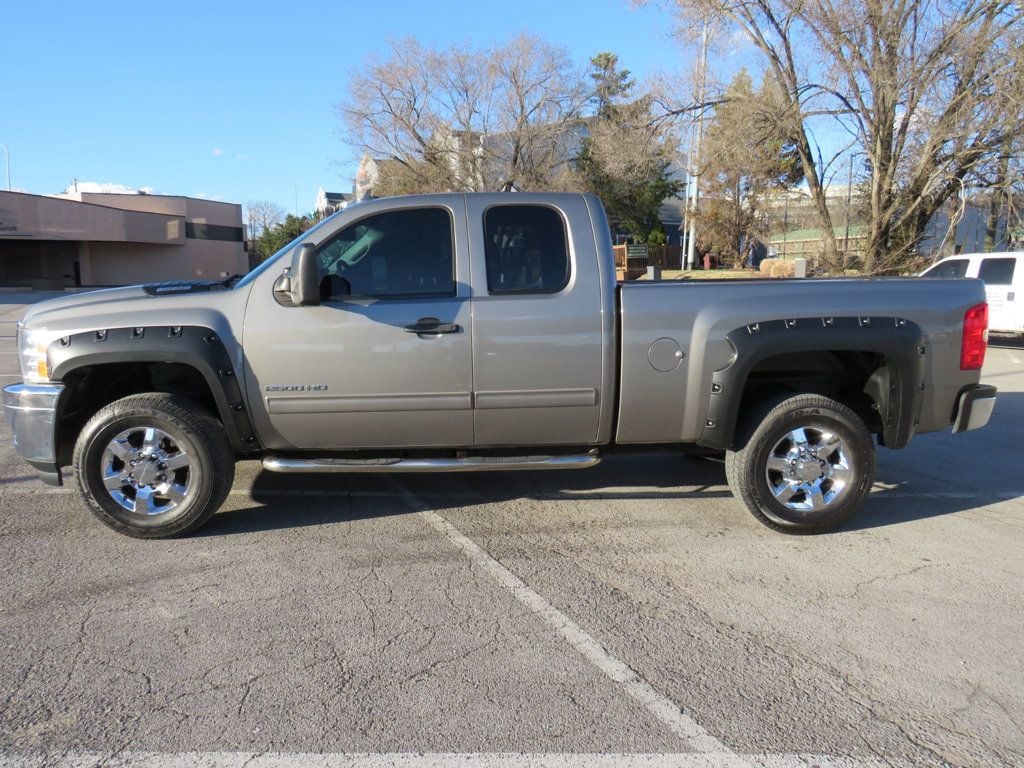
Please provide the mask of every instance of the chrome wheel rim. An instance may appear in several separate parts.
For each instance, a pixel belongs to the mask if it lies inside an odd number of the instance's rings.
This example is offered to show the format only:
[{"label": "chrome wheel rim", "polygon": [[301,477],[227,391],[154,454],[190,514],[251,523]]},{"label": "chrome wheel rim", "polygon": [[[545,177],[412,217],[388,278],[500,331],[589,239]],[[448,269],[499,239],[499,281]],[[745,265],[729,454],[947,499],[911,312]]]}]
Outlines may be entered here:
[{"label": "chrome wheel rim", "polygon": [[153,426],[139,426],[123,430],[109,441],[100,459],[100,472],[101,482],[111,499],[126,512],[151,518],[170,514],[181,509],[193,492],[192,447],[188,442]]},{"label": "chrome wheel rim", "polygon": [[769,491],[775,500],[793,512],[804,513],[821,512],[832,507],[846,495],[854,480],[854,470],[850,462],[848,449],[841,437],[830,430],[813,427],[799,427],[788,432],[779,439],[769,454],[765,474]]}]

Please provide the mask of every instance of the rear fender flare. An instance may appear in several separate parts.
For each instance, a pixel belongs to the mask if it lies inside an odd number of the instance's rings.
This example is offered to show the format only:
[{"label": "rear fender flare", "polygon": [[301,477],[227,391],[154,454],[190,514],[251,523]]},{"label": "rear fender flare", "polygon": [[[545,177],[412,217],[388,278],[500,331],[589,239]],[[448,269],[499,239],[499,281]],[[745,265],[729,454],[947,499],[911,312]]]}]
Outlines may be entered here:
[{"label": "rear fender flare", "polygon": [[725,336],[735,351],[733,363],[713,373],[706,419],[697,444],[720,450],[731,448],[734,438],[744,389],[751,372],[762,362],[777,355],[798,352],[811,354],[824,351],[860,351],[880,354],[886,362],[870,376],[864,391],[877,404],[883,427],[879,442],[890,448],[904,447],[914,434],[920,415],[925,378],[927,348],[924,334],[919,325],[903,318],[868,316],[799,318],[758,322],[733,330]]}]

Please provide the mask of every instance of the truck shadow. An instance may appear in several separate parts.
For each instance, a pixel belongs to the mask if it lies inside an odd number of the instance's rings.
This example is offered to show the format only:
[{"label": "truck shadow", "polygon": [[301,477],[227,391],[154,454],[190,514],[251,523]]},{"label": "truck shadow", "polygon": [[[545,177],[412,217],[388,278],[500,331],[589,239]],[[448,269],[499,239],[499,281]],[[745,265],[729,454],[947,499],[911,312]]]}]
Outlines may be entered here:
[{"label": "truck shadow", "polygon": [[[261,471],[256,476],[250,493],[254,504],[219,513],[196,536],[219,536],[340,523],[414,513],[413,502],[439,511],[522,500],[581,502],[591,500],[677,502],[680,525],[684,528],[689,514],[714,514],[734,523],[742,519],[758,526],[739,501],[734,501],[726,483],[723,464],[672,453],[610,455],[596,468],[578,471],[544,472],[487,472],[462,474],[348,475],[282,475]],[[1006,499],[1006,493],[974,491],[958,486],[938,489],[928,477],[905,477],[899,467],[888,460],[902,453],[881,451],[877,480],[887,487],[873,492],[860,512],[835,534],[901,524],[965,511]],[[951,441],[949,435],[936,435],[941,442],[909,447],[924,459],[911,458],[911,466],[929,458],[937,446]],[[982,440],[980,431],[957,439],[967,441]],[[719,501],[712,508],[686,502]]]},{"label": "truck shadow", "polygon": [[1024,350],[1024,336],[1016,336],[991,334],[989,338],[989,347],[994,348],[1012,349],[1019,350]]},{"label": "truck shadow", "polygon": [[194,535],[225,535],[315,525],[408,514],[414,511],[403,491],[422,504],[438,511],[525,499],[556,501],[617,500],[730,499],[722,464],[667,452],[610,456],[595,468],[575,471],[537,471],[416,474],[284,475],[260,470],[253,483],[250,499],[260,505],[220,513]]}]

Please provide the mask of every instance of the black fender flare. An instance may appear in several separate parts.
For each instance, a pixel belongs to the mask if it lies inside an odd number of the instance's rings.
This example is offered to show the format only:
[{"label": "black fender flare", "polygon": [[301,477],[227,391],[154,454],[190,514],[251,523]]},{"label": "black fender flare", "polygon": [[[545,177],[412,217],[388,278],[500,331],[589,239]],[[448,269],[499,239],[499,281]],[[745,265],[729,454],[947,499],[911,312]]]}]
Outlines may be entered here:
[{"label": "black fender flare", "polygon": [[878,353],[886,360],[870,377],[863,391],[877,404],[882,423],[881,443],[890,448],[904,447],[911,439],[919,422],[925,380],[926,346],[924,333],[918,324],[903,318],[868,316],[837,316],[800,318],[752,323],[732,331],[726,337],[736,353],[730,365],[713,373],[708,411],[698,444],[720,450],[730,448],[733,442],[744,388],[751,371],[761,362],[777,355],[796,352],[853,351]]},{"label": "black fender flare", "polygon": [[216,406],[230,442],[236,452],[256,451],[260,447],[232,361],[222,340],[212,329],[201,326],[169,326],[168,325],[104,329],[74,334],[55,340],[47,349],[50,378],[55,381],[62,381],[70,374],[82,368],[114,363],[179,363],[189,366],[199,372],[211,390]]}]

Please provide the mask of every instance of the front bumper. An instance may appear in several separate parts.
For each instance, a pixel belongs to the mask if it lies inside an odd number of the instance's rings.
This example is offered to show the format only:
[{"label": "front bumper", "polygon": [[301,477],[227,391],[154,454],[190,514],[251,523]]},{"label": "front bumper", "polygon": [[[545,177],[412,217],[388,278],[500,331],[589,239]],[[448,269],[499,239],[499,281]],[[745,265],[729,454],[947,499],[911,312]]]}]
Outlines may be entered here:
[{"label": "front bumper", "polygon": [[40,479],[51,485],[62,485],[62,478],[56,455],[56,418],[58,403],[64,388],[61,384],[31,384],[17,383],[3,388],[4,411],[14,436],[14,446],[18,454],[39,472]]},{"label": "front bumper", "polygon": [[961,393],[958,399],[957,408],[952,431],[955,434],[984,427],[988,422],[995,406],[997,391],[995,387],[987,385],[976,385]]}]

